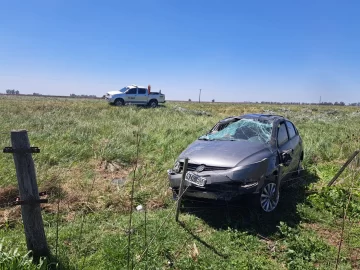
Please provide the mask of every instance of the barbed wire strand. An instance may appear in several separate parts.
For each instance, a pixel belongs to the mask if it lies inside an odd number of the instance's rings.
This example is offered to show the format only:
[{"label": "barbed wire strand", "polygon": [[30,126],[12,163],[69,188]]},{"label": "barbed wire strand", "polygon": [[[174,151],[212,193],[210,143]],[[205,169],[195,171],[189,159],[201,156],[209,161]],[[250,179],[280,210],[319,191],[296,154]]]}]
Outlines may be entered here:
[{"label": "barbed wire strand", "polygon": [[[141,255],[137,263],[140,263],[145,254],[148,250],[151,245],[157,236],[160,231],[160,230],[167,221],[171,214],[173,214],[172,210],[176,207],[178,201],[180,200],[187,190],[189,186],[187,186],[185,190],[184,190],[182,194],[179,194],[179,195],[173,206],[171,207],[170,212],[164,219],[164,220],[158,228],[155,234],[149,242],[146,248]],[[134,264],[134,268],[136,265],[137,264]]]}]

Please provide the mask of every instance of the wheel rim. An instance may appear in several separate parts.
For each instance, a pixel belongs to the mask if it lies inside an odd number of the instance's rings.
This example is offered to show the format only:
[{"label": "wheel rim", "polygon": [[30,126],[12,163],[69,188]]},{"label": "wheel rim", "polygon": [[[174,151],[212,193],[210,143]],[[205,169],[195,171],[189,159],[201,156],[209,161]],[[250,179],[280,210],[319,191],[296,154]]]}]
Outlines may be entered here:
[{"label": "wheel rim", "polygon": [[121,106],[122,104],[121,100],[117,100],[115,103],[116,106]]},{"label": "wheel rim", "polygon": [[275,199],[276,188],[276,184],[274,183],[269,183],[267,184],[266,184],[262,191],[260,199],[261,206],[262,208],[265,212],[269,212],[273,211],[276,207],[278,203],[279,199],[279,194]]},{"label": "wheel rim", "polygon": [[156,108],[156,102],[152,101],[154,102],[151,102],[150,106],[154,108],[155,106]]}]

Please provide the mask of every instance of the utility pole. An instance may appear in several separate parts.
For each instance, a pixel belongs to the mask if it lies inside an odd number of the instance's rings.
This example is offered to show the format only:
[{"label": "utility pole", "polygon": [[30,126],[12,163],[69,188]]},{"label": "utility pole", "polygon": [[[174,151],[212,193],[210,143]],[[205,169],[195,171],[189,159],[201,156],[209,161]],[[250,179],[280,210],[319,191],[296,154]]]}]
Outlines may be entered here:
[{"label": "utility pole", "polygon": [[200,88],[199,95],[199,104],[200,102],[201,94],[201,90]]}]

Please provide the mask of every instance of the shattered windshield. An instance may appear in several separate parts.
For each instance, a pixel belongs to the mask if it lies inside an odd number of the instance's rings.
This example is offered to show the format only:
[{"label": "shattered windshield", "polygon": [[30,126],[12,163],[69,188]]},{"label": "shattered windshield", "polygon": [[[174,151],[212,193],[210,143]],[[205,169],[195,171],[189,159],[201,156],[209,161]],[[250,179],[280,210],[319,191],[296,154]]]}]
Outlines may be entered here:
[{"label": "shattered windshield", "polygon": [[200,137],[199,136],[199,140],[226,140],[231,141],[246,140],[252,142],[257,142],[268,143],[271,139],[272,130],[273,124],[269,122],[258,121],[257,119],[240,119],[239,121],[221,124],[221,122],[209,133]]}]

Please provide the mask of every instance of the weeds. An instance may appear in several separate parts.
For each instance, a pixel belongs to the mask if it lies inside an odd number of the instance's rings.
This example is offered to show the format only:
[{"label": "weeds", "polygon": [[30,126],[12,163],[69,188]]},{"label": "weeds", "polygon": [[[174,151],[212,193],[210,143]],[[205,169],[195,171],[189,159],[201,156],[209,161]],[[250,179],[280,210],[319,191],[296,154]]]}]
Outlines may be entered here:
[{"label": "weeds", "polygon": [[21,269],[28,270],[43,270],[48,269],[48,264],[46,260],[47,259],[41,258],[40,259],[39,263],[35,264],[34,264],[33,260],[30,255],[31,251],[26,254],[20,254],[18,250],[16,249],[5,251],[4,248],[3,242],[0,242],[0,269],[3,270],[17,270]]},{"label": "weeds", "polygon": [[[40,189],[49,192],[51,204],[42,206],[48,242],[64,268],[85,269],[123,269],[127,267],[129,232],[131,239],[131,259],[136,267],[152,269],[288,269],[330,269],[335,267],[338,242],[328,243],[326,234],[340,235],[344,207],[348,202],[349,192],[353,194],[348,206],[343,235],[344,239],[339,259],[339,269],[356,268],[360,245],[360,199],[358,175],[345,172],[335,187],[325,188],[328,182],[346,160],[359,146],[358,129],[360,122],[356,109],[349,107],[295,106],[200,103],[169,103],[165,106],[154,109],[145,109],[134,106],[120,107],[108,106],[104,101],[38,98],[0,97],[0,127],[0,147],[10,146],[10,129],[28,129],[31,144],[39,147],[43,151],[34,157]],[[303,139],[305,149],[306,185],[289,192],[288,200],[279,205],[282,212],[266,217],[251,210],[244,210],[234,207],[230,208],[231,220],[216,220],[222,226],[216,226],[204,217],[191,212],[182,214],[185,228],[176,223],[173,217],[171,195],[168,191],[167,175],[166,170],[172,167],[176,157],[187,145],[206,132],[220,119],[227,116],[271,111],[286,116],[296,124]],[[0,237],[5,247],[19,247],[18,253],[0,251],[1,259],[8,258],[24,269],[42,269],[46,262],[39,266],[31,264],[31,260],[18,254],[26,254],[23,228],[19,222],[3,223],[10,213],[9,209],[0,209]],[[15,171],[11,155],[0,155],[0,194],[5,194],[1,201],[12,200],[17,191],[12,186],[16,185]],[[144,226],[144,213],[135,211],[132,215],[131,232],[128,227],[131,202],[135,206],[139,204],[146,206],[146,226]],[[141,134],[141,151],[137,153],[137,138],[136,134]],[[267,229],[266,241],[259,235],[262,227]],[[113,184],[113,179],[123,179],[121,186]],[[129,174],[136,165],[136,178]],[[350,192],[349,181],[356,181]],[[317,193],[307,196],[308,189]],[[145,249],[147,258],[140,260]],[[151,242],[144,242],[144,233]],[[130,194],[134,183],[135,193]],[[80,231],[81,237],[73,237]],[[11,216],[15,221],[20,216]]]}]

